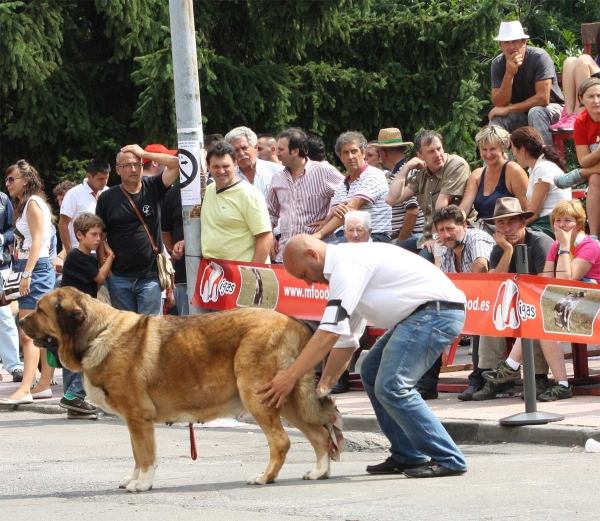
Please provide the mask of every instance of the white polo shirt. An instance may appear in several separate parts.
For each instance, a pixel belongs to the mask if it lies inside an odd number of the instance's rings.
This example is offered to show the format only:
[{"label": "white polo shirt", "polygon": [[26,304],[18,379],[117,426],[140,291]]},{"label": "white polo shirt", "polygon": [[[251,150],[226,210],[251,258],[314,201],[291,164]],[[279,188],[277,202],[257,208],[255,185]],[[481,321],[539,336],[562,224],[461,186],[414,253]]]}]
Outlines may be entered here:
[{"label": "white polo shirt", "polygon": [[[364,325],[365,320],[378,328],[389,329],[409,316],[417,307],[430,301],[443,301],[465,303],[466,297],[438,267],[417,255],[391,244],[373,242],[368,243],[328,245],[325,256],[324,275],[329,282],[329,302],[320,325],[319,329],[339,334],[346,340],[354,339]],[[337,303],[339,303],[349,317],[337,321]]]},{"label": "white polo shirt", "polygon": [[[263,160],[257,158],[256,163],[256,167],[253,185],[262,192],[266,201],[268,201],[269,192],[273,176],[277,173],[282,173],[285,167],[280,164]],[[248,180],[239,167],[240,166],[236,166],[235,175],[241,179]]]},{"label": "white polo shirt", "polygon": [[[67,192],[64,198],[60,211],[61,215],[64,215],[72,219],[68,225],[72,248],[77,248],[79,243],[75,235],[73,227],[73,223],[76,218],[83,213],[88,213],[95,214],[97,199],[95,198],[86,178],[82,183],[74,187]],[[100,193],[109,189],[107,186]]]}]

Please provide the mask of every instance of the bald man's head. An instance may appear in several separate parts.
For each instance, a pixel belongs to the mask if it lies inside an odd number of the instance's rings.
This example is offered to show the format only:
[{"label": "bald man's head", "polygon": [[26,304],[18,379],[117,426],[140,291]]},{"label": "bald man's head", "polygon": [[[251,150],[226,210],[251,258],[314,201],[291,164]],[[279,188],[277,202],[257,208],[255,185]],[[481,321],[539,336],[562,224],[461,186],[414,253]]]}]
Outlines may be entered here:
[{"label": "bald man's head", "polygon": [[283,255],[283,261],[285,269],[294,277],[303,280],[310,286],[314,282],[328,284],[323,274],[325,257],[327,246],[324,242],[310,235],[305,234],[301,234],[294,237],[286,244]]}]

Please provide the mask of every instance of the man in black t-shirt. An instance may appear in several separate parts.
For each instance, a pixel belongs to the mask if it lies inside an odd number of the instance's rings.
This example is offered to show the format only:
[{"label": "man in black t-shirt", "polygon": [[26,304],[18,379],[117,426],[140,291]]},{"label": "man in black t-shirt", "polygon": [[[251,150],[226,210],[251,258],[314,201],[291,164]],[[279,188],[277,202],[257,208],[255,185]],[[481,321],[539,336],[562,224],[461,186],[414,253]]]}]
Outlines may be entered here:
[{"label": "man in black t-shirt", "polygon": [[527,46],[528,35],[524,34],[521,24],[517,21],[501,23],[499,34],[495,39],[503,52],[492,61],[491,71],[492,102],[494,107],[489,114],[490,124],[500,126],[511,132],[520,127],[529,125],[539,131],[547,145],[552,145],[552,137],[548,127],[559,120],[565,99],[559,87],[553,60],[545,50]]},{"label": "man in black t-shirt", "polygon": [[171,254],[172,263],[175,270],[175,280],[174,295],[177,311],[177,315],[182,316],[189,315],[189,302],[187,294],[187,283],[185,257],[181,194],[181,188],[178,182],[169,191],[162,206],[161,223],[163,242]]},{"label": "man in black t-shirt", "polygon": [[[117,157],[116,171],[121,178],[122,185],[111,188],[100,195],[95,213],[104,221],[107,241],[115,256],[112,268],[112,276],[106,281],[113,306],[118,309],[133,311],[141,314],[154,315],[161,315],[161,292],[155,255],[144,227],[123,191],[129,195],[140,213],[153,239],[158,251],[162,252],[162,243],[160,227],[160,208],[168,189],[178,177],[179,167],[178,157],[167,154],[147,152],[137,145],[129,145],[122,148]],[[142,159],[153,161],[168,167],[163,173],[150,177],[142,178]],[[104,258],[103,252],[99,251],[99,258]]]},{"label": "man in black t-shirt", "polygon": [[[493,237],[496,243],[491,252],[489,265],[491,273],[516,273],[516,245],[527,245],[528,274],[537,275],[543,273],[547,253],[553,242],[551,238],[543,233],[528,229],[525,227],[526,220],[532,216],[534,212],[523,212],[518,199],[507,197],[498,199],[495,206],[493,217],[485,220],[496,226],[497,230]],[[482,372],[491,370],[504,361],[504,354],[506,347],[506,340],[502,337],[491,337],[481,336],[479,347],[479,367]],[[537,395],[543,392],[548,388],[548,365],[540,346],[539,340],[533,340]],[[508,382],[499,384],[487,381],[483,389],[473,394],[473,400],[480,401],[492,399],[511,391],[515,382]]]}]

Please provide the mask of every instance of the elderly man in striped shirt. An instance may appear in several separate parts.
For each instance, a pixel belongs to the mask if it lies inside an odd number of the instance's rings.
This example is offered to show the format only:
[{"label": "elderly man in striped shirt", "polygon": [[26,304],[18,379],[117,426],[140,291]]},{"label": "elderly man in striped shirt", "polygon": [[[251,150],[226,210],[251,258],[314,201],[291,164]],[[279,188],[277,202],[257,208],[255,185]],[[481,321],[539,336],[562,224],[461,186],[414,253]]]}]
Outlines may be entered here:
[{"label": "elderly man in striped shirt", "polygon": [[271,251],[271,259],[281,263],[283,251],[288,240],[293,236],[304,233],[311,234],[317,229],[314,223],[326,218],[336,187],[344,180],[343,175],[324,164],[312,161],[308,157],[308,137],[301,129],[291,128],[282,132],[278,137],[278,153],[285,168],[273,176],[268,198],[268,207],[272,225],[280,224],[280,236],[278,241],[274,241]]},{"label": "elderly man in striped shirt", "polygon": [[339,135],[334,150],[346,168],[348,173],[343,182],[336,188],[331,209],[327,217],[320,224],[313,236],[324,240],[331,232],[335,232],[336,237],[332,239],[326,239],[326,242],[347,242],[343,230],[344,217],[347,212],[357,210],[367,211],[371,214],[372,230],[371,239],[375,242],[391,242],[391,220],[392,208],[385,202],[389,189],[387,181],[382,171],[369,165],[365,159],[367,141],[361,133],[350,131]]}]

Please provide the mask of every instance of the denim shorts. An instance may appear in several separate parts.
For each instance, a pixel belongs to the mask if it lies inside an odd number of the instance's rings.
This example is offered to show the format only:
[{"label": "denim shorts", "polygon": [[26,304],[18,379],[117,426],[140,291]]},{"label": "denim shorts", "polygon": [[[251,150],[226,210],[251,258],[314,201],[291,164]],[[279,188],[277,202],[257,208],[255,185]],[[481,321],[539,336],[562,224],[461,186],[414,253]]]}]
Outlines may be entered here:
[{"label": "denim shorts", "polygon": [[[35,309],[38,300],[47,293],[54,289],[55,279],[55,272],[48,257],[38,259],[31,276],[30,293],[26,296],[18,298],[19,308],[24,309],[31,310]],[[25,270],[27,259],[14,259],[12,268],[13,272],[21,272]]]}]

